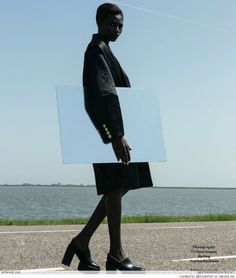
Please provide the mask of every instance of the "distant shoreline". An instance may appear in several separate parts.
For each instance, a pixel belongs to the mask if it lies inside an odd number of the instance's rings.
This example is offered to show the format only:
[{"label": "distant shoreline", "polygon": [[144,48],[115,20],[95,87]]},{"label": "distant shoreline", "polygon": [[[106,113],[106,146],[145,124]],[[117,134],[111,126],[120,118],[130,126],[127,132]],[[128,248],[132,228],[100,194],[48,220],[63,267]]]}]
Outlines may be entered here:
[{"label": "distant shoreline", "polygon": [[[96,185],[82,185],[64,184],[44,184],[46,185],[40,184],[0,184],[0,187],[23,187],[21,186],[28,187],[32,186],[37,187],[80,187],[84,188],[89,187],[96,187]],[[147,187],[150,189],[150,188],[157,189],[225,189],[230,189],[228,190],[236,189],[236,187],[173,187],[166,187],[155,186],[151,187]]]}]

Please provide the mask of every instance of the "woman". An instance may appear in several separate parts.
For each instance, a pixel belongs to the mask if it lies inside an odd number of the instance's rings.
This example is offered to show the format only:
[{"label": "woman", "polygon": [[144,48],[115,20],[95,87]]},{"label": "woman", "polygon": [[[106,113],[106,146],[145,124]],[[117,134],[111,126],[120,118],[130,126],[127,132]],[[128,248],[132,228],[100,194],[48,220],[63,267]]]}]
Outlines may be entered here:
[{"label": "woman", "polygon": [[88,245],[93,234],[103,219],[107,216],[110,241],[110,249],[107,255],[106,266],[106,270],[132,270],[143,271],[144,268],[133,265],[129,258],[124,253],[121,243],[121,197],[131,189],[153,186],[148,163],[130,163],[131,159],[130,152],[131,148],[124,136],[124,130],[122,116],[118,97],[115,87],[130,87],[130,83],[126,74],[113,54],[109,46],[110,41],[115,42],[122,32],[123,22],[123,14],[120,8],[114,4],[106,3],[98,7],[96,17],[98,28],[98,33],[93,35],[92,39],[87,48],[85,54],[83,74],[83,79],[85,106],[87,112],[91,120],[98,131],[104,143],[107,144],[111,143],[117,160],[123,163],[94,163],[93,166],[95,174],[97,194],[103,196],[89,220],[82,230],[76,237],[72,239],[66,250],[62,263],[69,266],[75,253],[80,261],[78,266],[78,270],[100,270],[100,266],[91,259],[91,255]]}]

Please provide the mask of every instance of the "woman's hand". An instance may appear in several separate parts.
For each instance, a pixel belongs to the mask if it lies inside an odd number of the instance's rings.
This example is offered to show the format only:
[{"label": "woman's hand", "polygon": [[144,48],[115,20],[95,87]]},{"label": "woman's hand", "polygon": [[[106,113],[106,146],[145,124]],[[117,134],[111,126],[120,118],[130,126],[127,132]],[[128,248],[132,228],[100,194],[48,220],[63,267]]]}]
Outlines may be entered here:
[{"label": "woman's hand", "polygon": [[131,159],[130,152],[132,149],[129,145],[126,139],[122,136],[123,137],[118,137],[113,139],[112,142],[112,146],[115,153],[116,157],[118,161],[121,159],[122,163],[126,164],[130,164],[129,163]]}]

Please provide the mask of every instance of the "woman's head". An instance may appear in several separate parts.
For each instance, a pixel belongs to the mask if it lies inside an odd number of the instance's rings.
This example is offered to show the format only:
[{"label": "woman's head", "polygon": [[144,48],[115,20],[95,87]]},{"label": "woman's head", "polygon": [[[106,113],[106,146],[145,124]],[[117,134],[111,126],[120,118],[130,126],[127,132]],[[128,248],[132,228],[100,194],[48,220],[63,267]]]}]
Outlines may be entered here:
[{"label": "woman's head", "polygon": [[96,20],[98,27],[98,33],[102,34],[103,35],[110,41],[114,41],[118,38],[122,31],[123,23],[123,13],[122,11],[117,5],[109,3],[105,3],[105,4],[100,5],[97,10],[96,16]]}]

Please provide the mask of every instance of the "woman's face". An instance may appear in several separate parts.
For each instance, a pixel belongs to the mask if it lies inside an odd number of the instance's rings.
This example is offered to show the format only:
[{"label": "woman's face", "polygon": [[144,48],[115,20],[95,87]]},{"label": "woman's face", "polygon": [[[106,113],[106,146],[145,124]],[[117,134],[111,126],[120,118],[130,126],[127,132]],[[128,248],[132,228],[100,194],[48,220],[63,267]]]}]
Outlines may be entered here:
[{"label": "woman's face", "polygon": [[111,15],[109,16],[100,24],[99,29],[99,33],[103,35],[110,41],[114,41],[118,38],[122,31],[123,23],[123,16],[120,14],[116,14],[118,15]]}]

